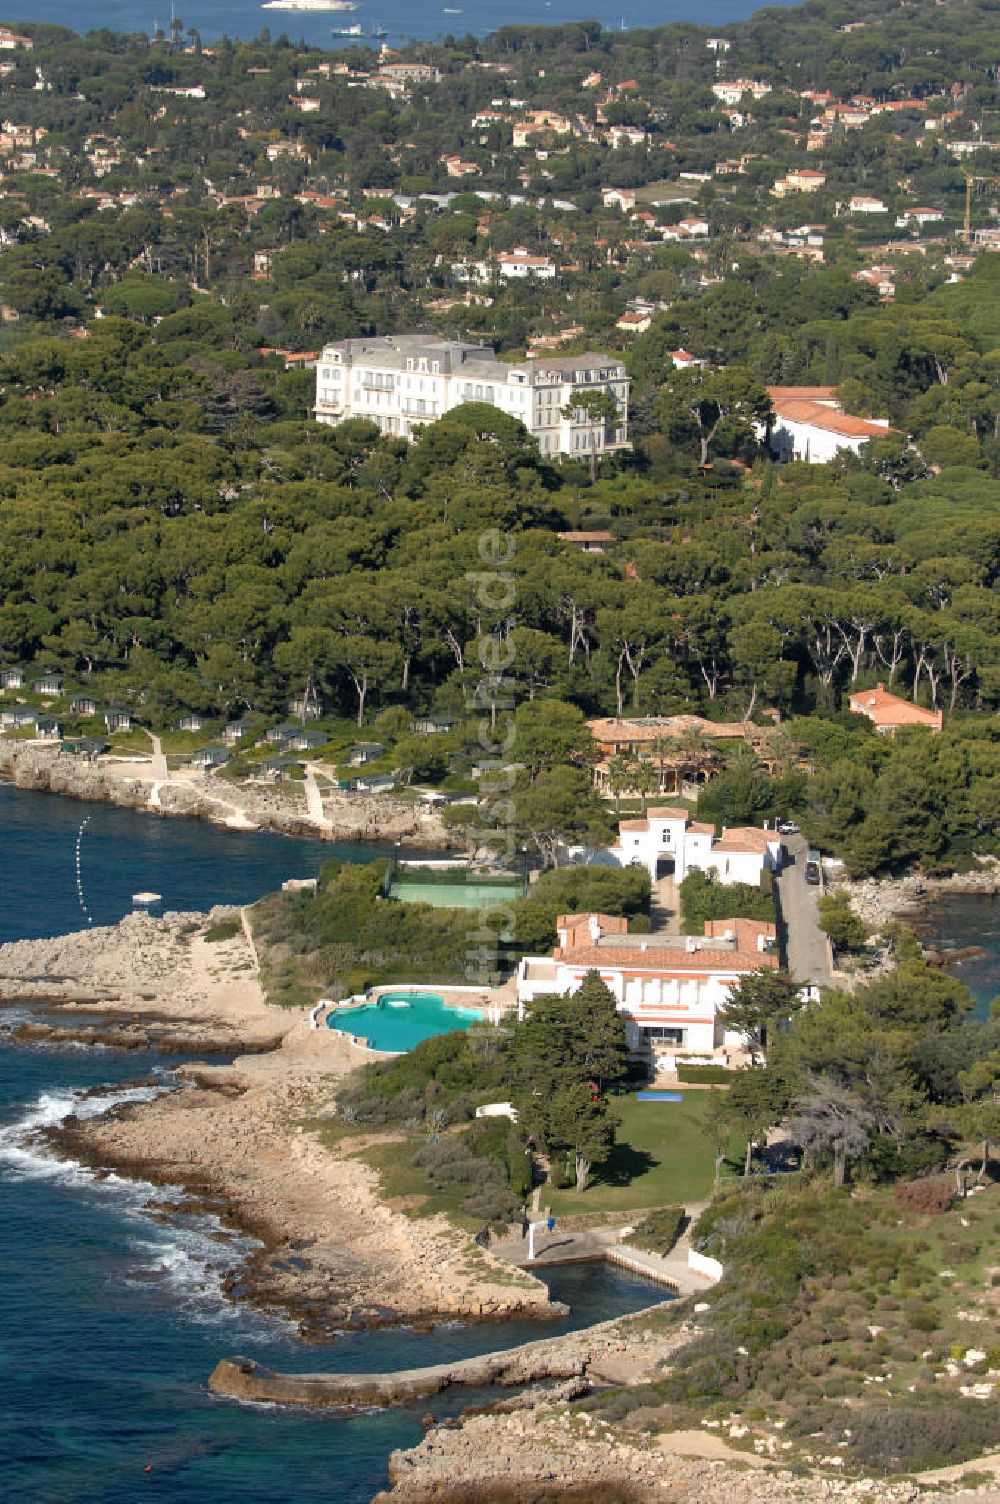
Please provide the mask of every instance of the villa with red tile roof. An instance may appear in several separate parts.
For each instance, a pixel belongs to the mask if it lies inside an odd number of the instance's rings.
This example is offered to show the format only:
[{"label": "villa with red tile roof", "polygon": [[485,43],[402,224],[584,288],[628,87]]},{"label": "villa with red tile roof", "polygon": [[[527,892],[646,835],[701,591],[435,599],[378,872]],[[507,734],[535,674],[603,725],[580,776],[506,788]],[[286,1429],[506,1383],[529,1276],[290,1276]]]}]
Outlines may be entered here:
[{"label": "villa with red tile roof", "polygon": [[626,1015],[630,1041],[636,1052],[652,1051],[670,1069],[675,1052],[712,1055],[719,1051],[741,1053],[746,1043],[739,1033],[725,1028],[724,1009],[732,989],[745,975],[778,967],[775,924],[737,918],[708,921],[702,936],[663,933],[629,934],[624,918],[593,913],[558,916],[556,923],[558,943],[551,956],[522,958],[517,975],[518,1006],[521,1017],[537,996],[575,993],[589,972],[596,972],[611,990],[621,1012]]},{"label": "villa with red tile roof", "polygon": [[770,448],[780,460],[799,460],[809,463],[827,463],[844,449],[857,454],[869,440],[887,437],[892,431],[888,419],[867,419],[844,413],[831,387],[774,387],[767,388],[775,415],[770,434]]},{"label": "villa with red tile roof", "polygon": [[878,683],[875,688],[856,692],[849,697],[849,708],[854,713],[863,715],[872,722],[878,732],[892,737],[901,726],[922,726],[934,733],[940,733],[943,725],[943,712],[939,709],[935,711],[928,710],[886,690],[883,683]]}]

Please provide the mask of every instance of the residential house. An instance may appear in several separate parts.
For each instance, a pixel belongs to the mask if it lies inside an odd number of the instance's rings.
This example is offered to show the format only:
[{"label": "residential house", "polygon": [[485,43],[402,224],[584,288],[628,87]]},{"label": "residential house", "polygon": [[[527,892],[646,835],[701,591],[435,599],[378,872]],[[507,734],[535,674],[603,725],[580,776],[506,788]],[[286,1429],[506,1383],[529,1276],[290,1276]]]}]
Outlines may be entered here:
[{"label": "residential house", "polygon": [[49,716],[39,715],[35,721],[36,737],[46,740],[60,740],[62,735],[60,723],[54,718]]},{"label": "residential house", "polygon": [[712,92],[723,104],[737,106],[746,94],[750,94],[757,101],[771,92],[771,85],[762,81],[740,78],[729,81],[719,81],[711,85]]},{"label": "residential house", "polygon": [[60,675],[52,673],[45,673],[31,683],[31,691],[40,696],[49,698],[61,695],[63,691],[63,681]]},{"label": "residential house", "polygon": [[0,690],[4,691],[11,690],[17,690],[23,688],[25,681],[25,672],[21,667],[12,666],[0,669]]},{"label": "residential house", "polygon": [[464,160],[458,155],[443,155],[439,159],[444,166],[449,177],[458,178],[479,174],[481,169],[478,163]]},{"label": "residential house", "polygon": [[12,707],[10,708],[0,708],[0,729],[17,731],[27,729],[35,725],[37,717],[37,712],[26,707]]},{"label": "residential house", "polygon": [[319,730],[299,729],[289,739],[287,745],[290,750],[299,752],[312,751],[326,744],[329,739],[325,733]]},{"label": "residential house", "polygon": [[192,755],[190,761],[192,766],[208,773],[230,761],[231,753],[227,748],[219,746],[208,746],[197,750]]},{"label": "residential house", "polygon": [[927,207],[906,208],[897,216],[895,221],[896,227],[906,228],[912,225],[922,228],[929,224],[938,224],[944,221],[944,212],[938,209]]},{"label": "residential house", "polygon": [[777,832],[748,827],[725,828],[717,838],[713,824],[692,821],[688,811],[680,807],[652,807],[644,818],[620,820],[618,844],[607,851],[608,864],[623,867],[638,865],[646,867],[653,882],[663,875],[672,875],[678,884],[692,871],[715,872],[719,882],[726,886],[736,883],[760,884],[764,871],[778,872],[782,866],[783,844]]},{"label": "residential house", "polygon": [[[885,438],[891,431],[888,419],[865,419],[843,413],[831,387],[768,387],[775,418],[769,436],[769,447],[779,460],[786,461],[794,459],[816,464],[827,463],[843,450],[859,453],[864,445],[874,439]],[[764,430],[762,426],[759,431],[763,438]]]},{"label": "residential house", "polygon": [[864,195],[854,195],[848,202],[848,212],[852,214],[888,214],[889,208],[881,198]]},{"label": "residential house", "polygon": [[300,728],[296,722],[285,722],[268,728],[264,735],[264,740],[268,745],[275,746],[285,745],[293,734]]},{"label": "residential house", "polygon": [[826,175],[819,171],[803,168],[791,171],[774,183],[771,190],[772,194],[780,198],[798,193],[812,193],[822,188],[826,182]]},{"label": "residential house", "polygon": [[411,726],[411,730],[414,734],[429,735],[447,734],[451,732],[455,725],[455,719],[448,716],[429,715],[414,719]]},{"label": "residential house", "polygon": [[740,1033],[726,1029],[724,1010],[732,988],[752,973],[777,969],[775,924],[736,918],[706,923],[704,936],[682,936],[664,933],[628,934],[626,919],[594,913],[560,915],[556,920],[558,943],[550,957],[523,957],[517,971],[518,1014],[522,1017],[537,996],[575,993],[589,973],[596,972],[611,990],[621,1013],[625,1014],[630,1042],[635,1053],[674,1056],[679,1052],[712,1056],[721,1050],[741,1053],[746,1043]]},{"label": "residential house", "polygon": [[444,75],[433,65],[417,62],[393,62],[383,64],[378,71],[376,78],[399,83],[440,83]]},{"label": "residential house", "polygon": [[110,707],[104,711],[104,720],[106,728],[109,734],[128,732],[132,729],[133,719],[131,714],[128,710],[118,707]]},{"label": "residential house", "polygon": [[649,313],[627,312],[621,315],[616,322],[616,327],[624,333],[631,335],[639,335],[645,333],[650,328],[652,319]]},{"label": "residential house", "polygon": [[70,710],[73,715],[81,717],[92,717],[97,714],[98,702],[92,695],[84,693],[73,696],[70,702]]},{"label": "residential house", "polygon": [[498,274],[508,280],[531,278],[542,280],[550,280],[555,277],[556,269],[555,265],[548,257],[531,255],[524,246],[515,248],[511,253],[501,253],[498,258]]},{"label": "residential house", "polygon": [[86,760],[92,762],[109,750],[109,744],[101,739],[94,737],[81,737],[64,740],[59,747],[60,755],[72,755],[81,756]]},{"label": "residential house", "polygon": [[356,791],[360,793],[381,794],[389,792],[395,788],[395,777],[391,774],[369,774],[358,778],[355,782]]},{"label": "residential house", "polygon": [[379,759],[386,752],[383,744],[379,742],[359,742],[352,748],[347,759],[348,765],[354,767],[363,766]]},{"label": "residential house", "polygon": [[15,32],[4,26],[0,26],[0,50],[24,50],[29,51],[33,49],[33,41],[30,37]]},{"label": "residential house", "polygon": [[637,201],[637,195],[635,189],[619,188],[612,188],[603,190],[602,201],[605,208],[615,208],[628,212],[634,209]]},{"label": "residential house", "polygon": [[884,684],[880,682],[875,688],[851,693],[849,700],[849,708],[851,712],[865,716],[874,726],[879,733],[892,737],[901,726],[922,726],[934,733],[940,733],[943,725],[943,712],[939,709],[934,711],[928,710],[886,690]]},{"label": "residential house", "polygon": [[614,532],[604,530],[572,530],[558,533],[558,537],[560,541],[576,548],[582,553],[602,554],[607,546],[614,544],[616,540]]},{"label": "residential house", "polygon": [[181,716],[176,724],[176,729],[182,732],[197,732],[201,730],[204,724],[203,719],[200,715],[194,712],[190,712]]},{"label": "residential house", "polygon": [[241,720],[226,723],[223,732],[223,739],[226,744],[231,747],[237,744],[250,734],[250,727],[248,722]]}]

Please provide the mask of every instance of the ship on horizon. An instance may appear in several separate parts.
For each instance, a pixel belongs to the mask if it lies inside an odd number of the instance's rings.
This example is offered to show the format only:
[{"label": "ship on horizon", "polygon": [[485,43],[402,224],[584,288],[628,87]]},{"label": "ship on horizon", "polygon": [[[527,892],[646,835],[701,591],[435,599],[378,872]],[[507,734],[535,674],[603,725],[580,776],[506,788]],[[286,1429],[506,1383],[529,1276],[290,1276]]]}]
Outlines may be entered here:
[{"label": "ship on horizon", "polygon": [[359,22],[348,26],[331,28],[330,36],[346,38],[359,38],[364,37],[377,40],[385,39],[388,35],[387,29],[379,22],[374,22],[366,31]]},{"label": "ship on horizon", "polygon": [[358,0],[263,0],[262,9],[315,12],[351,12],[358,9]]}]

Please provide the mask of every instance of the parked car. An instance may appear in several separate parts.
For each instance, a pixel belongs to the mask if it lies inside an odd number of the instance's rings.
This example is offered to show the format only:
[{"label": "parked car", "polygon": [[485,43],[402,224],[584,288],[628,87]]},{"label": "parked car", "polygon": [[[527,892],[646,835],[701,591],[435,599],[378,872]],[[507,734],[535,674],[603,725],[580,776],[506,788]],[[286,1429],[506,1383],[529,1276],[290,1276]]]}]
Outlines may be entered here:
[{"label": "parked car", "polygon": [[780,834],[787,835],[795,835],[800,833],[800,826],[795,822],[791,820],[785,820],[777,822],[777,829]]}]

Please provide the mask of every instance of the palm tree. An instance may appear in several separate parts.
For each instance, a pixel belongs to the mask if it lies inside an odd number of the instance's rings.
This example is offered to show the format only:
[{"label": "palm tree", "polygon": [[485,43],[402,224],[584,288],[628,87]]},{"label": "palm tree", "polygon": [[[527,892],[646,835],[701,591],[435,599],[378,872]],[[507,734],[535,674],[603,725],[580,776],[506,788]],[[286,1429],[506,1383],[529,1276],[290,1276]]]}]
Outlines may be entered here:
[{"label": "palm tree", "polygon": [[620,801],[622,793],[631,787],[632,779],[632,768],[628,759],[623,754],[616,754],[607,763],[608,784],[615,799],[615,807],[616,819],[620,814]]},{"label": "palm tree", "polygon": [[638,760],[632,766],[632,786],[641,796],[641,812],[646,815],[648,794],[657,792],[660,780],[656,769],[650,760]]}]

